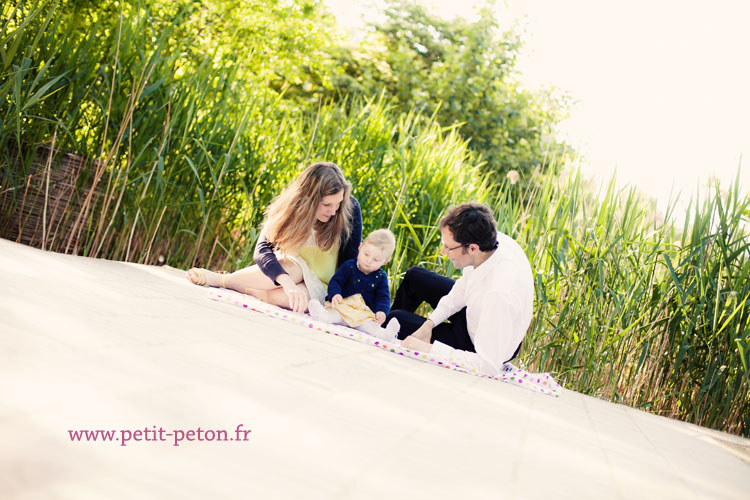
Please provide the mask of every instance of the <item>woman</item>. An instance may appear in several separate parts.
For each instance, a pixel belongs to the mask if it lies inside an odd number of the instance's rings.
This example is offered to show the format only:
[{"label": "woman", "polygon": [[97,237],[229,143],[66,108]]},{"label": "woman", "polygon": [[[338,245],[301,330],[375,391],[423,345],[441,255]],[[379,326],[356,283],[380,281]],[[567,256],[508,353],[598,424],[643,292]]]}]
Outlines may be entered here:
[{"label": "woman", "polygon": [[190,281],[199,285],[218,286],[250,294],[266,302],[299,312],[306,312],[309,299],[325,300],[327,284],[341,263],[356,257],[362,234],[361,210],[358,202],[351,194],[351,187],[338,166],[332,163],[315,163],[304,170],[267,208],[265,222],[255,249],[254,258],[256,265],[228,274],[216,273],[199,268],[190,269],[186,275]]}]

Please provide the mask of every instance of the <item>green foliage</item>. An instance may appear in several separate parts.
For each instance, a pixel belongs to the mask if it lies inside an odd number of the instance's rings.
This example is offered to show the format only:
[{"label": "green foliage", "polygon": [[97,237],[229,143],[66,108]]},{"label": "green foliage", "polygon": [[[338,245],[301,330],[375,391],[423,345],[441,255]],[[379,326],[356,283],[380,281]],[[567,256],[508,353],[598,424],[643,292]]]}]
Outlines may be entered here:
[{"label": "green foliage", "polygon": [[[4,168],[13,186],[20,186],[25,178],[36,174],[29,168],[36,153],[34,145],[54,140],[55,150],[83,152],[90,162],[79,180],[80,214],[76,203],[70,204],[64,216],[73,221],[71,232],[50,239],[49,249],[151,263],[161,253],[171,262],[183,266],[194,262],[230,268],[248,265],[265,206],[296,174],[301,166],[321,158],[341,164],[367,208],[365,222],[367,230],[384,224],[400,231],[394,214],[401,214],[411,223],[433,223],[445,204],[462,197],[474,197],[481,178],[468,162],[465,140],[416,115],[395,115],[383,99],[306,107],[267,86],[247,83],[248,67],[264,68],[263,64],[232,64],[237,54],[208,49],[223,45],[224,32],[203,36],[190,25],[198,14],[194,4],[136,6],[110,17],[84,7],[59,16],[59,4],[47,1],[39,11],[31,7],[17,15],[30,29],[14,32],[25,37],[18,45],[28,47],[28,54],[15,57],[22,64],[9,84],[3,124]],[[25,205],[21,189],[10,189],[11,208]],[[16,149],[24,154],[22,169],[13,171],[10,159]],[[402,248],[402,260],[420,259],[419,250],[409,246]],[[436,196],[440,183],[457,185],[457,189]],[[426,209],[430,215],[423,222],[420,217]],[[223,20],[231,15],[219,9]],[[206,50],[195,50],[201,42]],[[253,50],[239,56],[251,57]]]},{"label": "green foliage", "polygon": [[334,25],[335,19],[323,8],[321,0],[287,1],[278,2],[269,0],[213,0],[209,2],[160,0],[151,3],[160,5],[159,16],[164,17],[180,9],[189,12],[187,19],[179,25],[176,41],[189,40],[190,44],[182,44],[184,52],[180,58],[180,72],[189,72],[202,64],[207,54],[211,58],[213,71],[225,71],[234,66],[238,66],[235,85],[247,88],[254,87],[267,88],[294,101],[316,100],[329,85],[329,76],[334,69],[334,62],[330,55],[337,40],[337,34],[325,27]]},{"label": "green foliage", "polygon": [[384,87],[400,112],[416,111],[428,116],[434,116],[443,126],[458,125],[461,136],[470,141],[468,146],[487,161],[487,170],[501,175],[515,169],[526,178],[547,154],[562,155],[563,146],[552,139],[553,128],[562,117],[563,102],[550,92],[532,92],[521,88],[514,74],[514,68],[520,45],[518,35],[513,32],[501,32],[490,5],[480,9],[478,21],[469,22],[459,18],[448,22],[431,14],[421,4],[402,0],[393,0],[388,3],[385,22],[375,25],[375,33],[365,44],[349,52],[342,51],[338,58],[345,73],[334,82],[345,93],[359,92],[367,94]]}]

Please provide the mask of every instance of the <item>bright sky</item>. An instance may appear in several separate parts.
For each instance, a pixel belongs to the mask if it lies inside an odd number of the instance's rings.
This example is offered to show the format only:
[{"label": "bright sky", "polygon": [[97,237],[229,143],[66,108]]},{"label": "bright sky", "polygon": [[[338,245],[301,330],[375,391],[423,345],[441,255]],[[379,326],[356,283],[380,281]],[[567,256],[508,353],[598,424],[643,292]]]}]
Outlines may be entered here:
[{"label": "bright sky", "polygon": [[[496,9],[502,25],[509,28],[516,20],[524,29],[525,50],[518,66],[522,80],[531,88],[550,85],[565,91],[576,101],[571,118],[561,125],[561,134],[585,153],[584,170],[601,179],[609,179],[616,166],[619,184],[634,184],[664,206],[672,188],[683,191],[683,202],[712,176],[719,178],[725,187],[736,174],[743,154],[743,164],[750,162],[750,2],[723,0],[712,1],[634,0],[627,2],[584,0],[500,0]],[[361,13],[383,3],[378,0],[326,0],[344,26],[362,26]],[[422,0],[424,4],[447,19],[459,15],[470,17],[478,0]],[[750,167],[745,165],[740,175],[743,192],[750,190]]]}]

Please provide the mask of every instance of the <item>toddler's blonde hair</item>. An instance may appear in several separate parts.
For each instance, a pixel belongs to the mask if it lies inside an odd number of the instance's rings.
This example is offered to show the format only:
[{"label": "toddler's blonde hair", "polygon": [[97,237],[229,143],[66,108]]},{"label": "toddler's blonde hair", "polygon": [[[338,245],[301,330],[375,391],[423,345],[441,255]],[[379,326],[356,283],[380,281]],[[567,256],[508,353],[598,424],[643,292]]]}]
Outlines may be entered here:
[{"label": "toddler's blonde hair", "polygon": [[387,258],[390,259],[395,249],[396,242],[394,234],[388,229],[379,229],[372,232],[364,239],[363,243],[367,243],[379,248],[387,253]]}]

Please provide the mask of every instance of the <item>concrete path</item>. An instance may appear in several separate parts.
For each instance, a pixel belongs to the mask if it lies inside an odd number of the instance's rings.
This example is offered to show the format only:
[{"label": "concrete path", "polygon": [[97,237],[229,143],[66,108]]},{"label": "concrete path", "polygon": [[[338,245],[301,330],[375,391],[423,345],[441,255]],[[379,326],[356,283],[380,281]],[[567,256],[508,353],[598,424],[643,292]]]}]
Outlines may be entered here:
[{"label": "concrete path", "polygon": [[[750,441],[566,391],[557,399],[510,385],[444,369],[208,299],[206,289],[189,284],[182,271],[46,253],[0,239],[0,497],[4,499],[374,499],[390,498],[547,499],[557,498],[748,499],[750,490]],[[104,433],[77,440],[70,431],[112,431],[110,442]]]}]

